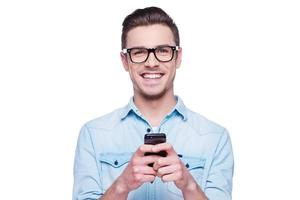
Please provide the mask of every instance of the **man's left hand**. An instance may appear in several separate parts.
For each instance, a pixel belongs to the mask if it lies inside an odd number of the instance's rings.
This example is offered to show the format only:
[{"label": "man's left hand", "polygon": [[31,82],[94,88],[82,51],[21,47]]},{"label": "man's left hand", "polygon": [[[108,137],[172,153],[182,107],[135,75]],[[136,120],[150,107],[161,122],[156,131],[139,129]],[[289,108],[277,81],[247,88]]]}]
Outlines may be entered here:
[{"label": "man's left hand", "polygon": [[193,182],[194,185],[196,183],[195,182],[192,176],[189,172],[184,164],[180,159],[178,155],[175,151],[172,145],[168,143],[162,143],[155,145],[152,149],[152,151],[155,152],[166,151],[167,153],[167,157],[162,157],[160,158],[154,163],[153,168],[157,172],[157,176],[161,178],[163,182],[169,182],[173,181],[177,187],[183,191],[184,190],[188,187],[189,187],[189,183]]}]

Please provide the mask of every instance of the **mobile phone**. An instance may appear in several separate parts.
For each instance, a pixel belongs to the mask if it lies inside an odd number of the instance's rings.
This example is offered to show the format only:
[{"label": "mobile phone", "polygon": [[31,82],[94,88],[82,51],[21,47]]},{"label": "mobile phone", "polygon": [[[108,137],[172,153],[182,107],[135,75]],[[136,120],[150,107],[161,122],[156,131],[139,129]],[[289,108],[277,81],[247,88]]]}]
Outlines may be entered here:
[{"label": "mobile phone", "polygon": [[[162,133],[147,133],[149,134],[145,134],[144,139],[144,144],[148,144],[155,145],[161,143],[165,143],[166,141],[166,134]],[[166,151],[161,151],[157,153],[149,152],[147,152],[146,151],[145,156],[150,155],[158,155],[164,157],[168,156]]]}]

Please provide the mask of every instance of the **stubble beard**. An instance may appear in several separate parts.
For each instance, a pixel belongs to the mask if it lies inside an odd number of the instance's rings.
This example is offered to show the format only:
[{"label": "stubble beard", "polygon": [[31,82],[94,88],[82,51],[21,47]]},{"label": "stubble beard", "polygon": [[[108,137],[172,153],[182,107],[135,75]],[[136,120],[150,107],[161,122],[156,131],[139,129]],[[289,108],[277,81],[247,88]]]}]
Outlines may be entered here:
[{"label": "stubble beard", "polygon": [[171,81],[171,85],[163,88],[159,93],[154,94],[150,94],[145,91],[141,88],[133,88],[136,95],[137,93],[139,96],[147,101],[150,101],[162,99],[165,96],[169,94],[167,93],[172,93],[173,96],[174,94],[174,86],[175,75],[176,75],[175,73]]},{"label": "stubble beard", "polygon": [[167,94],[172,93],[172,95],[174,95],[173,92],[173,82],[172,80],[172,85],[168,87],[164,88],[159,92],[154,94],[150,94],[145,91],[144,90],[140,88],[139,91],[134,91],[139,94],[139,96],[147,101],[150,101],[162,99],[163,97],[169,95]]}]

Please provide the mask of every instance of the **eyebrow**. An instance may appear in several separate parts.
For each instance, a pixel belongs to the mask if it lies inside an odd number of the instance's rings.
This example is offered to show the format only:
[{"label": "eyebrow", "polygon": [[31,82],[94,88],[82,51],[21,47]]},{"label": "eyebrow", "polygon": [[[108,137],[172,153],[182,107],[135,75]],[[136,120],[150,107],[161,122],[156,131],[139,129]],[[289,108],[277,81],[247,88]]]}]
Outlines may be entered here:
[{"label": "eyebrow", "polygon": [[[165,46],[175,46],[177,45],[164,44],[160,44],[162,45],[158,45],[154,47],[150,47],[152,48],[155,48]],[[136,46],[128,48],[125,49],[139,48],[144,48],[148,49],[148,47],[142,46]]]}]

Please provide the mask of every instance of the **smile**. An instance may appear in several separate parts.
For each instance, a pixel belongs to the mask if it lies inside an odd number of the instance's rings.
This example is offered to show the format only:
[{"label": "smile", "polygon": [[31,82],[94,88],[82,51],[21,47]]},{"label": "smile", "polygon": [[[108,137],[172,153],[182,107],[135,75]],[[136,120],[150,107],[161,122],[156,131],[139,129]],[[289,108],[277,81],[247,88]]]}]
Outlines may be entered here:
[{"label": "smile", "polygon": [[145,73],[141,74],[142,77],[146,79],[158,79],[162,77],[164,75],[161,73]]}]

